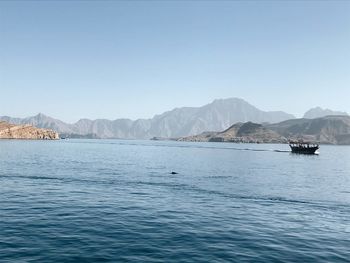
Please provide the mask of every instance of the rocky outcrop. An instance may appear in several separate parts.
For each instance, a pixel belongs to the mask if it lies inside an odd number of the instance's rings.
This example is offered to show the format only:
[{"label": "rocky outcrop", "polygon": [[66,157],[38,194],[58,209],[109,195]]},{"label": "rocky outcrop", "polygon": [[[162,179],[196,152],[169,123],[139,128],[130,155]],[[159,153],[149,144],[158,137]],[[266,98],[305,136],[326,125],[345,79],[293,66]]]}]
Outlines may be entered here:
[{"label": "rocky outcrop", "polygon": [[6,122],[0,122],[0,139],[27,139],[48,140],[52,140],[59,139],[59,137],[58,133],[52,130],[44,129],[37,128],[30,125],[18,125],[10,124]]}]

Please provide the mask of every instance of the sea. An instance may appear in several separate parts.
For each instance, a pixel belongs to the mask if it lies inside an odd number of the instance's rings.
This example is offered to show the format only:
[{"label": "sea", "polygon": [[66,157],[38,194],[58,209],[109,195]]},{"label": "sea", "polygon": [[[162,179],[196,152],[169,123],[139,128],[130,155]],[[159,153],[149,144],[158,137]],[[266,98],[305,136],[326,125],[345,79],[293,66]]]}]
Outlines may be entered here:
[{"label": "sea", "polygon": [[0,140],[0,262],[222,262],[350,262],[350,146],[321,146],[318,155],[300,155],[290,153],[288,145],[274,144],[199,143],[166,141],[108,140],[70,140],[52,141]]}]

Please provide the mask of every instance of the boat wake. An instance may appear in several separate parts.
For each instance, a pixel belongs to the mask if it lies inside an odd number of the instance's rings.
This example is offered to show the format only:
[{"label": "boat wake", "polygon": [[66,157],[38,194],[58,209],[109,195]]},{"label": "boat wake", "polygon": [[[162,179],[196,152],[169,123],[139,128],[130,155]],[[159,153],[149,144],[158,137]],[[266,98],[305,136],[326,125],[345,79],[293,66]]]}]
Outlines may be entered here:
[{"label": "boat wake", "polygon": [[194,148],[199,149],[203,149],[224,150],[228,150],[245,151],[266,152],[273,152],[288,153],[292,152],[290,150],[268,149],[249,148],[229,147],[208,146],[200,145],[195,145],[191,144],[187,145],[162,144],[152,143],[153,144],[136,142],[119,141],[109,142],[111,141],[98,142],[94,141],[90,142],[85,142],[87,141],[81,142],[71,141],[68,143],[82,143],[105,144],[118,145],[127,146],[125,145],[132,146],[154,147],[176,148],[188,148],[192,149]]}]

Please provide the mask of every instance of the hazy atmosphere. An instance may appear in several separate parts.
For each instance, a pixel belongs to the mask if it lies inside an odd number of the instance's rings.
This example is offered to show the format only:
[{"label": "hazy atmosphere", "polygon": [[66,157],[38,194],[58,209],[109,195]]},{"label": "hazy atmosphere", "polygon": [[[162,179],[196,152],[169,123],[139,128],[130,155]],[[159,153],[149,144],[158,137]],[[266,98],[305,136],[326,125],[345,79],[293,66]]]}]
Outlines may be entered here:
[{"label": "hazy atmosphere", "polygon": [[346,1],[241,1],[148,1],[47,1],[0,1],[0,86],[2,102],[0,115],[19,117],[31,116],[40,112],[67,122],[74,122],[81,118],[105,118],[109,119],[124,118],[148,118],[176,107],[189,106],[201,106],[219,98],[240,97],[263,110],[282,110],[300,117],[311,107],[318,106],[350,112],[349,100],[350,94],[350,2]]}]

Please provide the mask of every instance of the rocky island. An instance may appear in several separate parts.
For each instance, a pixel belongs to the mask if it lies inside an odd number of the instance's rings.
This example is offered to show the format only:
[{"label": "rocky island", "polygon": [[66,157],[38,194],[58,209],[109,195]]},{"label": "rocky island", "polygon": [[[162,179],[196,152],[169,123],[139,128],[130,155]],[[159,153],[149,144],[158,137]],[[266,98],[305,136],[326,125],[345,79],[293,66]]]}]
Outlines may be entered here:
[{"label": "rocky island", "polygon": [[53,130],[47,129],[36,128],[36,127],[29,125],[16,125],[5,122],[0,122],[0,139],[24,139],[45,140],[54,140],[59,139],[59,134]]}]

